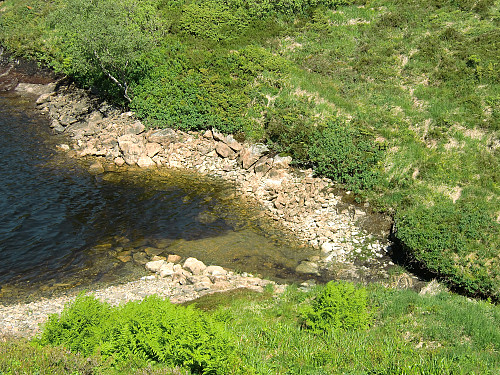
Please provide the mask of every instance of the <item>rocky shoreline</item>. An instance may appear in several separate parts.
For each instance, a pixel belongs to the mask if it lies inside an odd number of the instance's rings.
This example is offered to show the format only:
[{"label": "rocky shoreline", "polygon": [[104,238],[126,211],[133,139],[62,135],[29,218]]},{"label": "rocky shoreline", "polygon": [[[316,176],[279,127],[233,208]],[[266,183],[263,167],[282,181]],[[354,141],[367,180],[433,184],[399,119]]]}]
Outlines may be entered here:
[{"label": "rocky shoreline", "polygon": [[127,167],[180,169],[195,171],[200,174],[223,179],[235,184],[240,193],[263,207],[265,214],[293,234],[296,239],[321,251],[320,259],[316,259],[318,269],[327,267],[333,262],[352,262],[362,257],[366,262],[373,262],[387,254],[387,236],[390,226],[390,218],[386,219],[376,235],[363,229],[360,223],[371,220],[367,212],[368,207],[359,207],[345,204],[330,180],[325,178],[314,178],[312,170],[297,170],[291,167],[291,158],[274,154],[263,144],[240,143],[231,135],[226,136],[214,130],[199,132],[185,132],[168,128],[164,129],[149,129],[130,112],[123,113],[104,102],[89,97],[87,93],[69,84],[38,87],[32,84],[23,84],[16,87],[17,91],[42,93],[37,100],[37,105],[41,112],[47,114],[51,120],[51,126],[55,133],[62,133],[68,136],[69,144],[59,144],[60,149],[78,157],[94,157],[90,170],[97,175],[113,168]]},{"label": "rocky shoreline", "polygon": [[[317,249],[317,255],[297,265],[296,272],[308,275],[318,275],[327,272],[333,277],[362,280],[389,279],[387,268],[393,265],[387,254],[391,247],[387,239],[391,219],[382,218],[376,230],[367,231],[362,227],[372,219],[368,206],[361,207],[346,204],[329,179],[314,178],[312,170],[297,170],[291,167],[291,158],[274,154],[265,145],[242,143],[230,135],[225,136],[214,129],[202,132],[184,132],[172,129],[148,129],[130,112],[122,112],[63,80],[50,83],[12,83],[8,89],[35,96],[38,109],[50,118],[50,127],[57,133],[67,135],[67,143],[58,144],[58,148],[70,156],[90,159],[90,171],[97,175],[109,170],[120,170],[130,167],[192,170],[198,173],[231,182],[243,196],[261,207],[263,214],[304,245]],[[259,289],[271,282],[244,274],[239,275],[216,266],[202,267],[202,271],[191,269],[192,258],[187,259],[182,267],[179,258],[169,259],[152,253],[140,261],[154,274],[131,283],[100,289],[93,292],[98,298],[115,303],[142,298],[150,294],[158,294],[179,303],[210,293],[244,287]],[[75,297],[62,296],[30,303],[0,306],[0,311],[4,317],[0,327],[0,335],[26,336],[36,333],[36,327],[51,313],[58,312]],[[7,77],[11,70],[5,69],[0,73]]]},{"label": "rocky shoreline", "polygon": [[[147,268],[156,273],[125,284],[111,286],[86,293],[112,305],[117,305],[130,301],[141,300],[150,295],[157,295],[163,298],[169,298],[172,303],[182,303],[197,299],[208,294],[233,290],[243,288],[261,293],[266,285],[271,285],[275,293],[282,293],[286,287],[268,280],[264,280],[245,273],[239,275],[218,266],[207,266],[195,258],[187,258],[183,265],[159,259],[148,263]],[[49,299],[45,298],[29,303],[20,303],[6,306],[0,305],[0,311],[2,315],[0,322],[0,339],[34,336],[40,332],[40,325],[44,323],[51,314],[60,313],[67,304],[75,300],[77,296],[60,296]]]}]

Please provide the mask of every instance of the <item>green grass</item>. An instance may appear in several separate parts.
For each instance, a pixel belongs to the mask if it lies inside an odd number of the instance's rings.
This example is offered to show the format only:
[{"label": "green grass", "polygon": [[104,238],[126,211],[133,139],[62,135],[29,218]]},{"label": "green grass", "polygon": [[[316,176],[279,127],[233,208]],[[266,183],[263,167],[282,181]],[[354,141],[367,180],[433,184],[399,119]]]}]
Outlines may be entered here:
[{"label": "green grass", "polygon": [[[252,374],[481,374],[497,374],[500,370],[500,308],[486,301],[474,301],[445,291],[433,296],[422,296],[413,291],[389,289],[376,284],[366,288],[367,310],[372,317],[368,326],[340,326],[322,331],[308,329],[303,320],[305,308],[313,305],[324,290],[324,285],[306,291],[290,286],[283,295],[274,295],[270,288],[263,294],[242,291],[208,296],[194,302],[200,314],[225,324],[225,329],[241,363],[238,369],[230,370],[227,374],[239,373]],[[0,343],[0,374],[47,374],[51,373],[100,374],[132,373],[137,374],[184,374],[186,370],[181,368],[173,369],[154,361],[148,363],[133,355],[106,358],[98,353],[88,357],[65,349],[70,342],[60,347],[44,346],[20,340],[10,340]],[[168,343],[169,331],[164,331],[163,336]],[[87,313],[81,312],[75,318],[82,317]],[[140,335],[143,339],[148,331],[143,331]],[[135,345],[142,343],[138,335]],[[357,285],[358,290],[366,290]]]}]

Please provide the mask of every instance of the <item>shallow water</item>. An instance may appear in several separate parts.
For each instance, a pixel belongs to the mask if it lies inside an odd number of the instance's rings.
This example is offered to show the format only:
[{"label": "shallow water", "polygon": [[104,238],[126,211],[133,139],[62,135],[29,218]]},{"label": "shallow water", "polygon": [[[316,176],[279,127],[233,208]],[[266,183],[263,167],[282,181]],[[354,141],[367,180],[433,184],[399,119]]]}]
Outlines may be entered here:
[{"label": "shallow water", "polygon": [[33,101],[11,94],[3,93],[0,97],[0,211],[0,300],[42,291],[53,291],[76,286],[84,286],[100,282],[113,282],[143,274],[143,267],[134,264],[130,259],[152,247],[164,255],[174,253],[185,257],[194,256],[210,264],[217,264],[241,271],[259,273],[268,277],[288,280],[296,278],[293,271],[296,265],[311,254],[313,250],[296,247],[283,240],[283,235],[272,230],[258,219],[258,211],[240,201],[237,192],[230,185],[193,174],[169,171],[153,172],[144,171],[108,172],[98,176],[91,175],[83,163],[57,152],[55,145],[64,141],[61,137],[52,135],[46,119],[35,111]]}]

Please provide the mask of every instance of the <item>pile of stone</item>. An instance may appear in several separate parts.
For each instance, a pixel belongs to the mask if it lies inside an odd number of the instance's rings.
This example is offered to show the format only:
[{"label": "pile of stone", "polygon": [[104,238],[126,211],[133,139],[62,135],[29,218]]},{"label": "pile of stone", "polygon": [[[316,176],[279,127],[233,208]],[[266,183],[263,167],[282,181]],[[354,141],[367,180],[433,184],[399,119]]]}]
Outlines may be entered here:
[{"label": "pile of stone", "polygon": [[254,289],[256,286],[258,289],[272,282],[258,278],[255,278],[251,275],[245,273],[240,275],[216,265],[207,266],[201,261],[192,257],[186,259],[183,265],[174,262],[181,258],[172,254],[168,259],[158,259],[146,263],[146,269],[154,273],[153,277],[157,277],[168,280],[175,285],[193,285],[195,292],[201,292],[207,290],[217,290],[226,289],[235,283],[240,287],[242,286],[241,281],[243,280],[247,288]]}]

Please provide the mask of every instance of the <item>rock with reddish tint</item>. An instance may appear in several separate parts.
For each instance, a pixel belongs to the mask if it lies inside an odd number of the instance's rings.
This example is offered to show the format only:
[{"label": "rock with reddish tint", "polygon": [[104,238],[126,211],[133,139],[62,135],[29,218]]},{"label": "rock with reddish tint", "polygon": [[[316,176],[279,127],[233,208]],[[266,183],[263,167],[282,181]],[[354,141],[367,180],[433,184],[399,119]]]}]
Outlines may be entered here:
[{"label": "rock with reddish tint", "polygon": [[118,143],[119,147],[123,154],[123,159],[128,165],[132,165],[136,164],[140,157],[140,156],[144,154],[145,150],[144,142],[142,137],[137,135],[131,134],[126,134],[118,138]]},{"label": "rock with reddish tint", "polygon": [[114,159],[114,163],[118,166],[119,166],[119,167],[124,165],[125,164],[125,160],[121,157],[117,157]]},{"label": "rock with reddish tint", "polygon": [[149,142],[161,143],[159,144],[166,145],[175,142],[177,142],[179,137],[178,136],[175,130],[174,130],[170,128],[165,128],[167,129],[163,129],[152,132],[148,137]]},{"label": "rock with reddish tint", "polygon": [[273,168],[280,169],[285,169],[289,168],[291,161],[292,163],[292,158],[289,156],[284,157],[277,155],[273,157]]},{"label": "rock with reddish tint", "polygon": [[164,149],[163,148],[159,143],[154,142],[150,142],[146,144],[146,153],[148,157],[152,158]]},{"label": "rock with reddish tint", "polygon": [[157,272],[159,273],[160,277],[164,278],[165,277],[172,276],[174,273],[174,264],[169,262],[168,263],[164,263]]},{"label": "rock with reddish tint", "polygon": [[233,136],[232,135],[228,135],[227,137],[226,135],[226,140],[225,142],[230,148],[236,152],[237,152],[241,151],[243,147],[242,144],[235,140]]},{"label": "rock with reddish tint", "polygon": [[133,135],[138,135],[144,132],[145,130],[145,125],[143,124],[139,121],[135,121],[134,123],[125,125],[124,128],[124,135],[130,134]]},{"label": "rock with reddish tint", "polygon": [[262,144],[255,144],[243,149],[240,152],[238,160],[243,169],[248,169],[254,165],[261,157],[269,152],[268,147]]},{"label": "rock with reddish tint", "polygon": [[212,130],[212,135],[214,140],[221,142],[226,143],[226,136],[225,136],[221,133],[215,130]]},{"label": "rock with reddish tint", "polygon": [[219,155],[224,158],[235,159],[237,155],[235,151],[232,150],[229,146],[222,142],[218,142],[215,149],[218,155]]},{"label": "rock with reddish tint", "polygon": [[182,259],[181,256],[174,254],[169,254],[167,258],[167,260],[168,262],[177,263]]},{"label": "rock with reddish tint", "polygon": [[254,167],[254,171],[255,173],[260,175],[261,176],[265,175],[271,168],[272,166],[272,159],[267,157],[268,156],[263,156],[255,163]]}]

